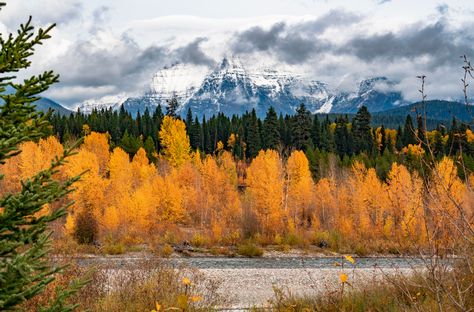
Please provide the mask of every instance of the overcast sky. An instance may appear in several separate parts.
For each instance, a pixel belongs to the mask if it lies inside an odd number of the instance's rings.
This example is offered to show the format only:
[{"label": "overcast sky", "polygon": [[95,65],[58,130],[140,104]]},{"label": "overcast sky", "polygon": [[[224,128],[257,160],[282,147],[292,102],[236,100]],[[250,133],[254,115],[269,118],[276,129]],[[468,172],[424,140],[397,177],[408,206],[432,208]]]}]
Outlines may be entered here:
[{"label": "overcast sky", "polygon": [[332,87],[350,90],[355,88],[359,80],[375,76],[385,76],[397,82],[396,87],[410,100],[418,99],[418,84],[415,77],[421,74],[428,75],[427,93],[430,98],[460,98],[462,94],[460,80],[462,73],[460,55],[466,54],[474,59],[474,0],[429,1],[411,0],[361,0],[353,1],[331,0],[169,0],[9,0],[7,7],[0,14],[0,31],[2,35],[12,31],[31,14],[36,25],[43,26],[57,22],[52,39],[35,55],[33,72],[52,68],[61,75],[61,83],[48,91],[47,96],[63,104],[72,106],[86,100],[118,95],[125,96],[143,93],[148,89],[153,73],[166,66],[178,62],[214,67],[224,56],[239,56],[248,67],[270,66],[305,75],[329,83]]}]

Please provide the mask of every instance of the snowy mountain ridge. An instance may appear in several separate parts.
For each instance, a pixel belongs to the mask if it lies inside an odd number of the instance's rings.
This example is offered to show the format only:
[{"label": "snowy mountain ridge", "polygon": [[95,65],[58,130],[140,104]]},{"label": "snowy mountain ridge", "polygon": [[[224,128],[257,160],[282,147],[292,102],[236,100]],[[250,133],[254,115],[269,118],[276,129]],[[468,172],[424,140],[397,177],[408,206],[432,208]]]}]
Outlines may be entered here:
[{"label": "snowy mountain ridge", "polygon": [[175,96],[180,105],[179,111],[183,116],[190,107],[197,116],[210,116],[221,112],[227,115],[238,114],[255,109],[259,116],[264,116],[269,107],[273,106],[278,113],[289,114],[294,114],[297,107],[303,102],[312,113],[354,113],[361,105],[365,105],[373,112],[381,111],[407,104],[400,92],[394,90],[395,84],[384,77],[377,77],[361,81],[358,90],[354,92],[339,91],[331,88],[324,82],[310,79],[294,73],[279,71],[273,68],[266,67],[250,70],[246,68],[239,58],[224,58],[218,65],[211,69],[206,66],[200,66],[185,64],[176,64],[170,67],[161,69],[153,76],[149,92],[141,96],[124,99],[119,97],[115,104],[112,97],[99,101],[88,101],[79,106],[81,111],[89,112],[93,109],[110,108],[117,109],[123,104],[125,108],[133,114],[144,112],[146,108],[152,111],[159,105],[166,107],[167,101]]}]

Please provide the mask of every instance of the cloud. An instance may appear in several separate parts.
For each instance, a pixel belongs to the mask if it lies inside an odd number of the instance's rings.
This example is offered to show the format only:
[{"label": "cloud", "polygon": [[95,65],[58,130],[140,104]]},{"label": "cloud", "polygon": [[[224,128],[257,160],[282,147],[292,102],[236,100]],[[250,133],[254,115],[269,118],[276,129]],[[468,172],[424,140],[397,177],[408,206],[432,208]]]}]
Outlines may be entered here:
[{"label": "cloud", "polygon": [[361,21],[362,17],[358,15],[341,10],[333,10],[316,19],[292,24],[280,22],[274,24],[268,30],[260,26],[256,26],[242,32],[236,34],[231,47],[232,52],[237,54],[259,52],[267,52],[274,55],[281,61],[291,64],[300,64],[305,62],[317,55],[331,49],[332,44],[328,40],[320,38],[328,28],[341,28]]},{"label": "cloud", "polygon": [[233,52],[237,53],[259,51],[267,51],[274,48],[280,38],[280,36],[286,28],[286,23],[280,22],[275,24],[268,30],[263,29],[262,27],[258,26],[253,27],[241,33],[236,36],[235,41],[233,45]]},{"label": "cloud", "polygon": [[436,8],[436,10],[437,10],[439,14],[443,15],[447,14],[449,10],[449,6],[445,3],[441,3],[443,4],[439,4]]},{"label": "cloud", "polygon": [[187,45],[176,50],[175,53],[177,57],[179,62],[188,63],[198,65],[206,65],[211,66],[215,64],[215,61],[205,54],[201,49],[200,45],[209,39],[202,37],[197,38]]},{"label": "cloud", "polygon": [[83,7],[80,0],[43,0],[39,1],[9,1],[6,7],[2,11],[2,22],[12,31],[17,28],[20,23],[24,23],[26,17],[30,15],[34,17],[35,24],[42,25],[56,23],[60,25],[64,24],[68,24],[76,20],[82,16]]},{"label": "cloud", "polygon": [[371,62],[395,61],[401,58],[407,58],[413,60],[428,57],[428,64],[435,67],[447,64],[453,64],[458,61],[458,57],[463,54],[474,55],[474,50],[470,42],[472,42],[472,35],[463,30],[454,30],[449,28],[445,20],[441,19],[433,24],[426,25],[419,23],[414,24],[407,27],[398,32],[390,32],[369,36],[365,35],[356,37],[348,41],[344,46],[340,48],[341,52],[355,55],[364,61]]},{"label": "cloud", "polygon": [[[327,82],[332,87],[349,91],[357,89],[359,80],[383,75],[397,82],[396,86],[382,84],[375,86],[383,90],[394,88],[402,91],[409,100],[419,100],[417,75],[424,74],[428,76],[427,91],[431,99],[462,96],[459,86],[460,55],[465,54],[474,58],[474,27],[472,22],[448,18],[458,12],[444,4],[433,6],[430,19],[402,25],[399,21],[380,21],[373,17],[344,10],[332,10],[318,17],[304,16],[283,17],[277,16],[247,19],[205,19],[186,16],[164,17],[151,24],[134,22],[120,28],[113,20],[114,11],[107,6],[91,7],[87,12],[79,0],[46,0],[47,4],[58,9],[53,12],[33,13],[40,9],[34,6],[13,5],[4,25],[13,25],[15,16],[25,16],[26,9],[32,12],[35,19],[45,23],[57,19],[64,24],[56,29],[52,40],[46,44],[47,50],[35,64],[41,63],[45,69],[53,69],[61,75],[61,82],[47,93],[62,103],[72,105],[90,99],[119,94],[137,95],[146,91],[155,72],[176,62],[213,67],[224,54],[237,54],[246,66],[272,65],[277,70],[293,71],[308,76],[312,79]],[[390,1],[370,0],[372,6]],[[81,31],[69,34],[70,29]],[[0,22],[0,31],[4,29]],[[49,57],[48,62],[41,62]]]},{"label": "cloud", "polygon": [[330,11],[318,18],[314,20],[303,22],[294,26],[294,31],[298,31],[308,33],[319,34],[330,28],[345,28],[353,24],[355,24],[363,20],[363,16],[350,12],[343,10],[330,10]]}]

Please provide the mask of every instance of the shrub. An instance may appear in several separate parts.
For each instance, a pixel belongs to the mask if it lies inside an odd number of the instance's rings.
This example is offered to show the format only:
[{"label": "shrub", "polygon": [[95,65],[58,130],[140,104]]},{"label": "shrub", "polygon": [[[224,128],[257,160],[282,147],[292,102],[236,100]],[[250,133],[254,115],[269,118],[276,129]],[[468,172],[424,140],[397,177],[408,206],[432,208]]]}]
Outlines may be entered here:
[{"label": "shrub", "polygon": [[312,244],[317,246],[320,248],[327,248],[331,247],[330,242],[331,244],[331,240],[330,233],[326,231],[322,231],[324,232],[315,232],[311,240]]},{"label": "shrub", "polygon": [[126,249],[124,245],[121,243],[109,243],[104,246],[103,251],[106,254],[112,255],[116,255],[125,253]]},{"label": "shrub", "polygon": [[191,240],[191,244],[196,247],[202,247],[206,245],[207,243],[207,239],[204,237],[205,236],[199,233],[196,233]]},{"label": "shrub", "polygon": [[354,248],[354,252],[359,256],[364,256],[368,255],[369,251],[368,250],[365,246],[366,245],[361,244],[357,244]]},{"label": "shrub", "polygon": [[249,241],[239,246],[238,247],[238,254],[248,257],[260,257],[264,254],[263,249],[257,246],[253,243]]},{"label": "shrub", "polygon": [[174,251],[173,247],[168,244],[165,244],[165,245],[161,247],[159,251],[161,256],[166,258],[171,256],[172,255]]},{"label": "shrub", "polygon": [[76,219],[74,233],[74,237],[79,244],[92,244],[96,240],[98,232],[98,225],[91,211],[88,210],[78,214]]},{"label": "shrub", "polygon": [[283,241],[286,244],[292,246],[299,246],[303,245],[303,239],[295,232],[290,232],[285,235]]}]

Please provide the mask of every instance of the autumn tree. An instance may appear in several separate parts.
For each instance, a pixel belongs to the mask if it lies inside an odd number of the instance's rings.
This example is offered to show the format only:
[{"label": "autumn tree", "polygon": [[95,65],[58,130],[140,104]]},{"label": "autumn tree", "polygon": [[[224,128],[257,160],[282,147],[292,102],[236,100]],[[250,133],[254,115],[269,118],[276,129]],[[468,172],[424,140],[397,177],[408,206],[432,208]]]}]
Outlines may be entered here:
[{"label": "autumn tree", "polygon": [[161,128],[159,134],[161,142],[163,149],[163,153],[164,157],[168,160],[173,167],[179,167],[190,159],[190,143],[189,138],[186,132],[186,127],[183,121],[173,118],[169,116],[165,116],[163,120]]},{"label": "autumn tree", "polygon": [[284,181],[283,177],[282,162],[277,152],[272,150],[260,151],[258,155],[251,163],[247,171],[247,193],[249,197],[251,209],[255,213],[261,229],[264,234],[268,234],[282,231],[283,227],[283,218],[284,214],[282,202],[283,200],[283,187]]},{"label": "autumn tree", "polygon": [[422,246],[426,237],[424,220],[423,203],[423,182],[416,172],[410,173],[405,166],[394,163],[388,175],[387,188],[389,200],[389,204],[385,211],[387,212],[384,228],[384,234],[387,238],[392,239],[406,246],[408,244],[415,241]]},{"label": "autumn tree", "polygon": [[287,160],[286,168],[285,187],[285,208],[288,212],[294,226],[299,227],[297,226],[311,225],[311,217],[312,211],[310,211],[311,205],[311,200],[313,189],[313,183],[310,170],[309,169],[309,163],[304,152],[300,151],[294,151]]}]

